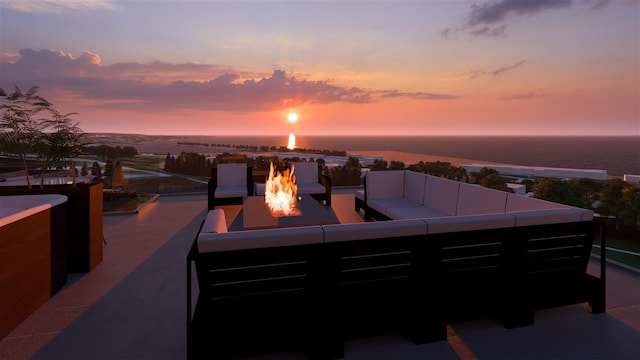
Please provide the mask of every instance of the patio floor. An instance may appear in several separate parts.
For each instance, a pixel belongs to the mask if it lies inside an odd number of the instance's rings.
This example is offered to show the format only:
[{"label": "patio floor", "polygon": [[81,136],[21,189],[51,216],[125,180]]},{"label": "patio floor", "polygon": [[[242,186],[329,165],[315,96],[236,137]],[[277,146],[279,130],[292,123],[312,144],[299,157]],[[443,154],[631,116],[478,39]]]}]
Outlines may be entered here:
[{"label": "patio floor", "polygon": [[[186,308],[185,299],[186,255],[206,212],[206,194],[189,194],[172,196],[162,196],[136,214],[104,215],[104,234],[106,241],[103,262],[89,273],[71,274],[67,285],[0,342],[0,359],[184,359],[186,355]],[[640,273],[608,265],[607,310],[606,314],[592,315],[581,305],[574,305],[537,312],[535,326],[507,330],[496,320],[491,319],[454,324],[450,329],[447,341],[416,346],[403,333],[349,341],[345,347],[345,359],[566,359],[640,359]],[[353,211],[353,189],[336,189],[332,198],[333,208],[341,222],[357,222],[363,219]],[[251,359],[305,359],[304,354],[292,352],[266,355]],[[226,206],[225,210],[228,224],[237,215],[241,206]],[[589,270],[597,272],[597,260]]]}]

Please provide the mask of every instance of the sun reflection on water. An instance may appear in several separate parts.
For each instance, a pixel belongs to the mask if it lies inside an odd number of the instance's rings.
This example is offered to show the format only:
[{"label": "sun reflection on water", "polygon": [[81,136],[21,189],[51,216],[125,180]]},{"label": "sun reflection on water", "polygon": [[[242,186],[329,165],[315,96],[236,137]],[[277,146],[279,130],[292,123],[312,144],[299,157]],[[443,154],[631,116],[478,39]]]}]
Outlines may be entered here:
[{"label": "sun reflection on water", "polygon": [[296,145],[296,141],[295,136],[293,133],[290,133],[289,136],[287,148],[290,150],[291,150],[295,149]]}]

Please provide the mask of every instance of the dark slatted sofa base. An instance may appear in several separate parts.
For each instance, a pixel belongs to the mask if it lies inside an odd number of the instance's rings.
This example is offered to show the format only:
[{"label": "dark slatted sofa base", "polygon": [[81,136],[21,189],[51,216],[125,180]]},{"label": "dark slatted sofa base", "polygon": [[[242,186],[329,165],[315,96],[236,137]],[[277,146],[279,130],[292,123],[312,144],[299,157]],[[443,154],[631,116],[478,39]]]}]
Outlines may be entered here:
[{"label": "dark slatted sofa base", "polygon": [[[188,256],[187,269],[187,294],[188,358],[197,358],[197,354],[205,354],[206,358],[230,358],[273,351],[299,349],[311,359],[332,359],[344,357],[346,339],[401,331],[411,335],[416,344],[446,340],[446,324],[480,318],[501,317],[508,328],[533,325],[535,310],[555,306],[588,302],[593,313],[605,312],[605,267],[602,259],[600,278],[586,274],[597,222],[589,221],[438,233],[436,223],[415,219],[355,224],[320,225],[325,240],[311,244],[252,248],[210,252],[199,252],[197,236]],[[199,292],[195,309],[192,315],[192,268],[195,263]],[[605,238],[601,237],[601,258],[604,259]],[[365,237],[367,227],[373,236]],[[427,226],[436,233],[427,233]]]}]

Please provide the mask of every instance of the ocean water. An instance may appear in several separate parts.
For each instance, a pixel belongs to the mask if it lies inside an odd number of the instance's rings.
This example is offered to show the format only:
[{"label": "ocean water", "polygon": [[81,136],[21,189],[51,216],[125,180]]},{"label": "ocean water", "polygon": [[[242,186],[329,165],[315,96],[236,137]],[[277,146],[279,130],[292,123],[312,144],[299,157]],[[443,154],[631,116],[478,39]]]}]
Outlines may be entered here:
[{"label": "ocean water", "polygon": [[[536,136],[529,137],[517,136],[373,136],[304,136],[296,135],[296,144],[298,148],[354,151],[353,150],[371,151],[380,150],[397,151],[471,159],[475,160],[532,166],[607,170],[609,176],[621,176],[625,174],[640,174],[640,136],[604,137],[554,136],[550,137]],[[243,136],[207,137],[207,141],[214,143],[249,145],[287,146],[288,135],[282,136]]]}]

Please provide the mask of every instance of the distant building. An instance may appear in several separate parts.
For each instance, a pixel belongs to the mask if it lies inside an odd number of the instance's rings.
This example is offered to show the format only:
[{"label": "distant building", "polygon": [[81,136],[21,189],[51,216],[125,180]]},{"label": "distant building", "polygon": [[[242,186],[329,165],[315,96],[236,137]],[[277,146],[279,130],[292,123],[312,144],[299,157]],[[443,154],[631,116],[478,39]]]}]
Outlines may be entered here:
[{"label": "distant building", "polygon": [[496,170],[502,175],[508,175],[520,177],[546,177],[566,179],[588,178],[598,180],[608,180],[607,170],[587,169],[553,168],[549,167],[537,167],[514,165],[502,165],[480,164],[465,164],[461,166],[468,172],[478,172],[484,167]]},{"label": "distant building", "polygon": [[623,179],[627,182],[631,182],[640,183],[640,175],[633,175],[625,174]]},{"label": "distant building", "polygon": [[512,190],[513,193],[521,195],[526,195],[527,193],[526,189],[526,185],[510,183],[507,183],[508,188]]}]

